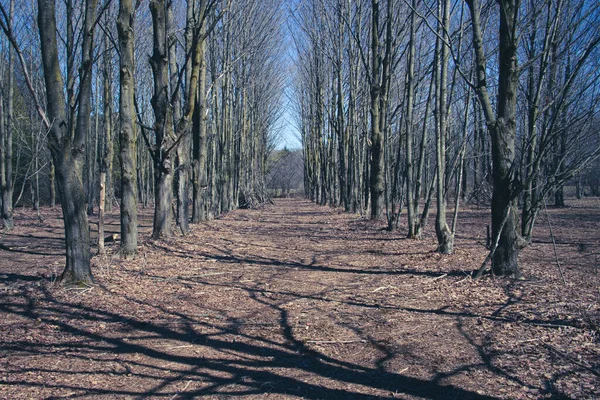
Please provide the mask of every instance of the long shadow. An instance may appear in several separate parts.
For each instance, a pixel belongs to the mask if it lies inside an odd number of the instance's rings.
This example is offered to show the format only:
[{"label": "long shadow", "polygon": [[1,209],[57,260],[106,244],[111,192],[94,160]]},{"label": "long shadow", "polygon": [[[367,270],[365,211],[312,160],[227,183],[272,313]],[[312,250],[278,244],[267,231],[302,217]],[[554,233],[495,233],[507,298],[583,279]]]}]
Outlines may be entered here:
[{"label": "long shadow", "polygon": [[[192,325],[180,330],[104,310],[94,309],[84,305],[59,301],[49,291],[45,291],[43,302],[36,301],[25,292],[20,294],[21,299],[0,302],[0,311],[52,326],[62,332],[85,340],[56,345],[23,340],[0,344],[0,351],[5,354],[12,351],[35,353],[53,351],[54,347],[67,347],[70,352],[77,351],[76,357],[88,360],[97,358],[99,362],[106,361],[99,355],[108,353],[122,355],[142,354],[153,360],[176,363],[185,367],[177,370],[178,376],[166,378],[156,374],[140,373],[139,378],[149,378],[161,381],[150,389],[112,389],[88,387],[84,382],[58,383],[47,382],[41,383],[25,380],[6,382],[7,385],[51,387],[67,390],[84,390],[87,395],[111,394],[141,398],[178,394],[170,389],[172,383],[185,379],[203,381],[209,385],[179,394],[183,399],[209,395],[221,395],[238,396],[269,393],[292,394],[311,399],[335,398],[356,399],[394,398],[392,396],[373,396],[354,392],[347,389],[326,387],[278,373],[278,369],[294,369],[336,382],[358,385],[380,391],[409,394],[431,399],[459,398],[464,399],[495,399],[457,387],[386,371],[379,368],[370,368],[332,358],[309,348],[295,336],[287,311],[278,305],[270,304],[251,295],[254,300],[271,307],[279,313],[279,323],[284,333],[285,343],[277,343],[263,337],[242,333],[234,328],[221,328],[218,333],[200,334]],[[118,333],[104,334],[77,326],[74,321],[101,321],[105,323],[118,323],[123,328],[147,337],[200,345],[222,353],[225,357],[207,357],[171,354],[163,349],[135,343]],[[128,360],[128,374],[137,376],[136,369],[156,368],[154,364]],[[46,366],[42,368],[31,368],[33,372],[63,373],[61,369]],[[216,328],[212,324],[200,321],[194,322],[207,328]],[[239,338],[235,342],[227,338],[232,334]],[[91,373],[90,370],[70,373]],[[239,355],[234,360],[228,354]],[[59,313],[60,319],[51,318]]]},{"label": "long shadow", "polygon": [[[64,348],[70,351],[69,357],[82,361],[107,362],[104,354],[128,356],[126,369],[116,374],[126,379],[127,375],[154,382],[152,387],[130,386],[124,389],[93,387],[82,381],[40,383],[26,379],[1,383],[23,387],[51,387],[67,391],[85,390],[85,395],[129,396],[138,398],[163,397],[194,398],[213,395],[225,396],[263,395],[268,393],[299,396],[310,399],[357,399],[394,398],[397,393],[431,399],[495,399],[460,387],[440,383],[444,380],[471,368],[485,368],[495,375],[515,381],[513,377],[495,366],[491,356],[459,327],[471,345],[476,347],[483,363],[462,366],[451,372],[436,375],[431,379],[421,379],[386,370],[384,362],[392,357],[392,353],[375,340],[369,340],[369,344],[384,354],[374,368],[331,357],[310,347],[296,335],[291,316],[283,306],[290,298],[333,301],[324,295],[305,295],[290,291],[262,289],[239,283],[218,283],[192,277],[178,278],[180,282],[243,289],[252,301],[271,309],[277,316],[276,325],[281,329],[283,342],[256,334],[245,333],[239,321],[225,319],[214,322],[202,320],[197,316],[155,305],[132,297],[124,297],[125,301],[146,307],[152,307],[176,320],[180,324],[165,324],[82,304],[78,301],[61,301],[42,286],[42,299],[35,298],[31,291],[24,290],[17,295],[0,295],[0,313],[26,318],[33,324],[45,324],[66,335],[72,335],[79,339],[62,343],[42,343],[24,338],[10,342],[0,342],[0,355],[18,351],[33,354],[57,352]],[[194,253],[192,258],[209,258],[228,264],[244,264],[311,271],[374,275],[405,275],[437,277],[441,272],[385,268],[367,270],[356,268],[321,266],[314,256],[310,263],[289,261],[260,256],[239,256],[229,247],[217,248],[218,255],[202,252]],[[343,303],[368,309],[383,308],[450,317],[460,320],[466,318],[481,318],[502,322],[516,322],[500,315],[508,303],[492,315],[450,311],[445,307],[437,309],[398,307],[345,299]],[[134,342],[143,339],[154,339],[160,341],[175,341],[192,346],[201,346],[211,350],[211,356],[174,354],[164,347]],[[52,374],[96,374],[92,367],[87,370],[74,371],[46,365],[20,370],[26,372]],[[336,387],[325,387],[298,377],[284,375],[281,370],[295,370],[334,383]],[[180,393],[172,387],[182,380],[206,383],[204,387],[196,388]],[[96,329],[82,327],[81,322],[117,324],[119,328],[100,333]],[[518,320],[522,323],[570,326],[566,320]],[[15,274],[5,274],[9,282],[31,282],[39,279]],[[350,385],[359,385],[367,390],[388,393],[380,396],[369,395],[350,389]],[[287,298],[283,303],[272,302],[260,296],[266,293],[277,294]],[[191,258],[187,253],[172,253],[173,249],[156,243],[155,246],[178,257]],[[465,277],[463,271],[452,271],[447,274],[452,277]],[[181,366],[170,368],[158,364],[175,363]],[[132,359],[135,354],[144,354],[142,361]],[[175,373],[166,378],[164,373]],[[109,373],[100,371],[101,377]],[[311,216],[323,213],[307,213]]]},{"label": "long shadow", "polygon": [[[45,252],[29,250],[23,250],[15,248],[8,247],[1,244],[0,245],[0,249],[1,251],[5,251],[11,253],[28,254],[32,255],[49,256],[59,256],[65,253],[63,252],[65,251],[57,252],[53,253],[49,252]],[[58,249],[56,246],[55,250],[59,251],[59,247]],[[48,246],[43,246],[44,248],[48,248]],[[64,250],[64,248],[61,248],[60,250]]]},{"label": "long shadow", "polygon": [[27,282],[35,282],[42,281],[42,278],[34,276],[18,274],[10,273],[0,273],[0,282],[8,283]]},{"label": "long shadow", "polygon": [[[329,298],[326,296],[306,295],[302,295],[295,292],[282,290],[272,290],[261,288],[251,288],[230,283],[224,284],[216,283],[205,280],[200,280],[192,278],[178,278],[183,282],[188,282],[210,286],[221,286],[225,288],[233,287],[245,290],[249,292],[255,292],[265,294],[272,294],[319,301],[340,303],[351,306],[376,309],[384,309],[422,314],[438,315],[447,317],[477,319],[487,320],[496,322],[513,323],[559,329],[564,327],[581,328],[579,324],[569,319],[512,318],[497,315],[499,310],[491,315],[474,313],[463,311],[454,311],[448,310],[449,306],[444,306],[436,309],[392,306],[378,303],[377,302],[369,303],[352,300],[340,300]],[[500,308],[505,308],[508,304],[503,304]]]},{"label": "long shadow", "polygon": [[[443,272],[435,271],[418,271],[413,269],[383,268],[373,269],[345,268],[324,266],[317,263],[316,257],[313,256],[311,264],[294,261],[286,261],[279,259],[261,256],[243,257],[236,255],[232,250],[225,248],[217,248],[223,253],[222,255],[205,252],[200,252],[194,253],[198,256],[209,259],[213,259],[225,264],[242,264],[266,266],[277,267],[292,268],[300,270],[306,270],[322,272],[328,272],[343,273],[365,275],[380,275],[401,276],[408,275],[417,276],[436,277],[440,276]],[[455,270],[447,273],[448,276],[455,277],[463,277],[468,274],[462,271]],[[184,258],[190,258],[190,255],[185,255]],[[423,253],[413,253],[417,255]]]},{"label": "long shadow", "polygon": [[[64,254],[65,246],[63,237],[26,234],[17,234],[11,233],[5,236],[0,244],[0,252],[5,252],[45,256],[59,256]],[[48,251],[40,251],[36,249],[42,249]]]}]

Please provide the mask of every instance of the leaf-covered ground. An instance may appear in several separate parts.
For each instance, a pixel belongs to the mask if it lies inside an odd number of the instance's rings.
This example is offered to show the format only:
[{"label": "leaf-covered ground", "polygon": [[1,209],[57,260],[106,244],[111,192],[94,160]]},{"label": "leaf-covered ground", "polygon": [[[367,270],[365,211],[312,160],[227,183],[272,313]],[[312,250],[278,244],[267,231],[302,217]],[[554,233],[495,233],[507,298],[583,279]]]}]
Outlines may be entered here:
[{"label": "leaf-covered ground", "polygon": [[[549,210],[559,262],[567,285],[561,280],[545,213],[539,217],[534,243],[521,254],[521,265],[528,280],[516,281],[487,277],[474,281],[469,277],[486,256],[485,241],[489,210],[468,208],[461,211],[455,255],[437,255],[431,226],[420,241],[405,239],[403,231],[390,232],[364,218],[295,199],[285,199],[260,210],[237,210],[218,220],[194,226],[191,234],[164,241],[148,240],[149,211],[142,212],[143,242],[137,259],[121,260],[111,247],[107,256],[93,257],[96,286],[72,290],[53,283],[64,262],[59,211],[44,209],[40,218],[31,210],[17,210],[15,231],[0,233],[0,398],[284,398],[329,399],[401,398],[460,399],[598,398],[600,394],[600,199],[573,202],[569,208]],[[108,230],[118,231],[116,210],[112,215]]]}]

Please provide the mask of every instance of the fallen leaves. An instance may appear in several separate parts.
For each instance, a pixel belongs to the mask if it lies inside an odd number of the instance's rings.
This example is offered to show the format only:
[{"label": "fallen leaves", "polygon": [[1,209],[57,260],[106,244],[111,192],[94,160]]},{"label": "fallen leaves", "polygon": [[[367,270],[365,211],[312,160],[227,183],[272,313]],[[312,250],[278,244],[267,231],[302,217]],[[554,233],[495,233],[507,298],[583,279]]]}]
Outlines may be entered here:
[{"label": "fallen leaves", "polygon": [[[462,389],[468,398],[477,394],[510,399],[559,397],[590,398],[598,393],[600,297],[598,275],[590,274],[589,255],[597,251],[600,235],[594,225],[568,214],[580,215],[581,209],[562,210],[552,218],[562,222],[556,229],[568,284],[565,288],[557,276],[542,225],[537,233],[540,241],[524,251],[521,258],[528,281],[469,278],[487,252],[476,238],[488,215],[486,210],[464,209],[454,255],[442,256],[434,252],[436,240],[430,235],[419,241],[405,239],[403,232],[384,232],[379,224],[300,200],[287,199],[260,210],[242,210],[192,228],[192,234],[162,242],[143,240],[138,259],[126,260],[111,256],[93,259],[98,285],[84,290],[64,290],[49,281],[57,269],[30,265],[58,265],[54,258],[39,262],[39,255],[2,251],[12,262],[0,275],[0,316],[2,379],[0,398],[90,396],[145,397],[153,390],[156,396],[229,395],[256,397],[267,392],[280,398],[307,396],[317,386],[324,397],[339,398],[339,391],[359,397],[373,396],[415,398],[402,382],[408,377],[423,385],[421,395],[441,384]],[[8,249],[26,245],[19,240],[40,226],[33,224],[2,238]],[[584,209],[589,218],[600,218],[599,208]],[[589,244],[584,249],[568,244],[576,238]],[[107,228],[118,228],[118,215],[113,214]],[[54,236],[61,238],[58,224]]]}]

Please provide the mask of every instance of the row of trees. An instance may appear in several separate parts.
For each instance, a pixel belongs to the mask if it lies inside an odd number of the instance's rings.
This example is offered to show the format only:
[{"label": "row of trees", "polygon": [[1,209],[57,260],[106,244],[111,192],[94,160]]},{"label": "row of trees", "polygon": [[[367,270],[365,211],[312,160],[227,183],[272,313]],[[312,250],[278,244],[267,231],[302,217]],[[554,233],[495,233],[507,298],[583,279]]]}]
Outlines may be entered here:
[{"label": "row of trees", "polygon": [[[279,100],[284,84],[283,65],[277,61],[283,45],[284,12],[279,0],[268,0],[259,4],[250,0],[190,0],[183,2],[168,0],[93,0],[77,1],[33,0],[20,2],[16,9],[14,0],[2,0],[0,4],[0,26],[4,34],[1,46],[3,62],[0,74],[0,137],[1,215],[4,228],[11,229],[15,181],[11,166],[30,164],[21,179],[29,182],[38,202],[45,188],[48,202],[53,205],[55,186],[64,216],[67,257],[62,280],[68,283],[88,283],[93,280],[90,264],[90,233],[88,216],[98,204],[99,222],[99,250],[103,251],[103,214],[118,199],[121,218],[121,252],[125,257],[136,253],[138,239],[137,222],[138,200],[146,207],[153,196],[154,210],[153,237],[159,239],[171,235],[176,226],[184,235],[190,230],[189,222],[195,223],[212,218],[263,196],[266,161],[274,142],[272,127],[279,117]],[[23,158],[31,161],[16,160],[11,147],[15,143],[34,143],[35,151],[23,151]]]},{"label": "row of trees", "polygon": [[[321,204],[341,205],[348,211],[369,210],[372,219],[386,218],[390,229],[396,228],[401,211],[406,208],[409,238],[420,237],[433,203],[437,209],[435,227],[440,253],[452,253],[460,199],[491,202],[492,220],[493,273],[506,276],[519,276],[518,251],[530,241],[535,220],[550,194],[555,196],[556,205],[564,205],[564,184],[584,171],[600,155],[600,69],[600,11],[588,0],[503,0],[493,1],[465,0],[309,0],[301,3],[295,13],[297,68],[295,83],[299,121],[305,157],[305,190],[311,199]],[[446,203],[452,199],[455,206],[451,221],[446,214]]]}]

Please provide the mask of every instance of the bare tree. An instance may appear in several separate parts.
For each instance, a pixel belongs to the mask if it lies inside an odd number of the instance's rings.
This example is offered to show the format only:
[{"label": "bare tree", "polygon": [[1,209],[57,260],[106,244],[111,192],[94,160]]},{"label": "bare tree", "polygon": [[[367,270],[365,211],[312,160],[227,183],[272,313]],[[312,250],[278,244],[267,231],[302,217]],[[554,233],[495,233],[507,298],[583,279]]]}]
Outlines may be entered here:
[{"label": "bare tree", "polygon": [[85,9],[84,30],[81,49],[82,62],[80,72],[81,85],[78,97],[78,114],[75,135],[72,140],[68,127],[66,111],[67,107],[64,92],[64,86],[59,62],[56,29],[55,0],[39,0],[38,5],[38,21],[47,99],[48,144],[53,158],[56,171],[56,180],[64,217],[67,255],[66,267],[61,277],[62,281],[68,283],[90,283],[93,279],[90,267],[90,235],[86,209],[86,200],[82,180],[83,157],[90,118],[90,106],[93,38],[96,16],[97,0],[86,0]]},{"label": "bare tree", "polygon": [[[150,60],[154,78],[154,92],[151,102],[155,117],[154,128],[155,144],[151,145],[147,139],[154,162],[155,176],[155,208],[153,232],[152,237],[157,238],[172,235],[171,219],[172,214],[171,206],[174,165],[173,155],[185,137],[189,134],[192,124],[192,118],[196,103],[195,101],[200,72],[201,59],[203,54],[202,45],[205,38],[201,33],[201,27],[207,14],[217,5],[216,0],[204,2],[204,14],[198,10],[189,17],[186,21],[188,28],[193,34],[191,38],[192,42],[185,56],[185,65],[189,65],[189,81],[183,93],[182,112],[173,113],[177,108],[179,92],[184,90],[181,84],[183,72],[178,73],[178,80],[170,80],[169,69],[168,39],[167,37],[170,27],[167,8],[172,3],[164,0],[150,0],[150,7],[153,23],[153,54]],[[169,90],[172,83],[176,85]]]},{"label": "bare tree", "polygon": [[447,224],[446,217],[446,157],[447,117],[447,81],[449,50],[444,40],[444,33],[449,31],[450,7],[450,1],[439,1],[438,6],[438,37],[436,41],[436,60],[435,64],[436,100],[435,106],[436,126],[436,154],[437,168],[436,191],[437,195],[436,200],[437,211],[436,216],[436,234],[438,241],[438,252],[445,254],[450,254],[453,250],[453,235]]},{"label": "bare tree", "polygon": [[498,243],[492,263],[492,269],[495,275],[517,277],[521,275],[518,263],[518,255],[523,243],[517,231],[518,221],[517,198],[522,189],[517,173],[515,162],[516,116],[516,104],[519,79],[518,75],[517,52],[519,40],[517,28],[518,22],[519,0],[499,0],[500,13],[499,22],[498,78],[497,101],[494,105],[488,92],[487,63],[483,45],[483,36],[480,15],[481,8],[478,0],[466,0],[470,10],[473,35],[473,47],[475,52],[477,85],[475,89],[483,109],[487,128],[492,140],[493,179],[492,214],[492,238],[498,238]]}]

